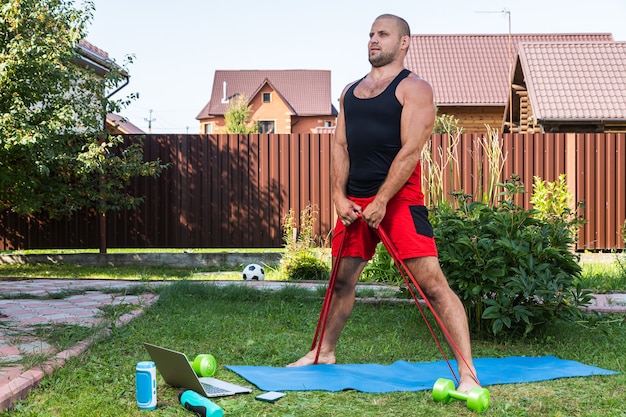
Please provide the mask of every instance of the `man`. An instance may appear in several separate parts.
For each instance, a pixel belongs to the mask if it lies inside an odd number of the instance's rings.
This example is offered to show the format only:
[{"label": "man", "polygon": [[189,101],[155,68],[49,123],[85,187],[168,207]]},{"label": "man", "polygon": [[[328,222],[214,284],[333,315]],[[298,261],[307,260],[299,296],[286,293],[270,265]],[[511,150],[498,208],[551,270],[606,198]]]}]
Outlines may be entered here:
[{"label": "man", "polygon": [[[372,25],[368,47],[371,70],[365,77],[347,86],[341,94],[340,108],[332,150],[332,191],[338,219],[333,236],[333,258],[338,256],[338,240],[344,232],[346,236],[342,257],[339,262],[334,292],[318,363],[333,364],[336,360],[334,352],[340,334],[354,306],[355,290],[359,276],[368,260],[372,258],[379,240],[375,230],[381,224],[441,319],[458,349],[453,349],[459,368],[460,382],[458,390],[466,392],[478,385],[473,364],[467,319],[461,301],[450,288],[438,262],[436,247],[421,188],[420,154],[433,129],[435,114],[432,90],[428,83],[404,68],[403,63],[411,39],[409,26],[405,20],[393,15],[385,14],[378,17]],[[289,366],[303,366],[315,363],[316,347],[311,352]]]}]

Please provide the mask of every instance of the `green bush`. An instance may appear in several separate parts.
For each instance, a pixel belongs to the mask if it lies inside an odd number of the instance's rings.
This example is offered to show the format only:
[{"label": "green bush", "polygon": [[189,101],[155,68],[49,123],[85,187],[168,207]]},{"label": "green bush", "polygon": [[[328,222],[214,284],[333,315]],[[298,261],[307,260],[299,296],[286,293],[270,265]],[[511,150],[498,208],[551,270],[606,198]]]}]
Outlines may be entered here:
[{"label": "green bush", "polygon": [[578,234],[578,230],[585,222],[582,217],[578,214],[578,210],[584,210],[584,205],[580,201],[575,209],[573,209],[573,199],[569,191],[565,174],[561,174],[556,182],[548,182],[543,180],[539,177],[534,176],[533,192],[530,200],[536,212],[535,217],[548,222],[561,224],[568,229],[572,236],[574,244]]},{"label": "green bush", "polygon": [[313,227],[316,212],[310,204],[300,212],[300,230],[297,226],[294,212],[291,208],[288,213],[283,219],[283,228],[284,232],[283,239],[285,243],[285,251],[280,263],[279,269],[281,274],[288,280],[329,280],[330,268],[328,264],[315,248],[315,244],[316,240],[313,234]]},{"label": "green bush", "polygon": [[[580,288],[581,269],[576,255],[570,251],[580,219],[574,215],[564,220],[561,216],[546,216],[540,210],[525,210],[513,203],[513,196],[524,191],[519,178],[513,176],[512,181],[498,185],[505,191],[499,195],[502,199],[495,207],[479,202],[470,202],[471,197],[462,193],[454,193],[457,204],[443,204],[432,210],[430,219],[433,224],[441,266],[453,290],[459,295],[467,314],[470,327],[474,334],[485,336],[499,336],[527,334],[544,324],[557,320],[573,320],[582,316],[578,307],[589,302],[589,293]],[[402,284],[403,280],[383,246],[379,246],[375,256],[364,272],[364,279]],[[556,198],[563,202],[563,193],[553,192],[543,197],[547,200]],[[552,202],[546,201],[547,206],[554,206]]]},{"label": "green bush", "polygon": [[590,301],[587,293],[576,286],[581,270],[575,254],[569,251],[572,241],[571,233],[563,224],[541,221],[534,217],[535,211],[522,209],[505,202],[494,208],[478,203],[469,203],[456,210],[438,211],[435,215],[435,238],[438,244],[441,265],[453,290],[459,295],[467,313],[471,329],[476,333],[489,335],[529,333],[539,326],[558,319],[567,320],[579,318],[581,314],[578,307]]},{"label": "green bush", "polygon": [[370,262],[365,267],[360,278],[362,281],[384,283],[396,285],[402,285],[404,281],[397,268],[393,259],[389,254],[383,245],[380,242],[376,248],[375,254]]},{"label": "green bush", "polygon": [[328,266],[321,260],[312,253],[300,252],[291,257],[289,262],[282,264],[282,273],[290,280],[328,280],[330,275]]}]

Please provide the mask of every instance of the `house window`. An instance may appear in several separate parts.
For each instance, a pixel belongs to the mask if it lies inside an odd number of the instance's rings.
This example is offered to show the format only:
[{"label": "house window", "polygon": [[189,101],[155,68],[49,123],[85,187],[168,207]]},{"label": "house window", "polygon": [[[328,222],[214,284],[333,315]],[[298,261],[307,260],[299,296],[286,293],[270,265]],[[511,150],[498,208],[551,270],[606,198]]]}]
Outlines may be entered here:
[{"label": "house window", "polygon": [[208,123],[204,125],[204,133],[207,134],[212,134],[212,123]]},{"label": "house window", "polygon": [[274,121],[259,121],[258,125],[259,129],[259,133],[264,134],[271,134],[275,133],[275,125]]},{"label": "house window", "polygon": [[332,127],[332,125],[331,121],[325,121],[324,123],[324,127]]},{"label": "house window", "polygon": [[271,93],[263,93],[262,97],[263,101],[263,103],[270,103],[271,101]]}]

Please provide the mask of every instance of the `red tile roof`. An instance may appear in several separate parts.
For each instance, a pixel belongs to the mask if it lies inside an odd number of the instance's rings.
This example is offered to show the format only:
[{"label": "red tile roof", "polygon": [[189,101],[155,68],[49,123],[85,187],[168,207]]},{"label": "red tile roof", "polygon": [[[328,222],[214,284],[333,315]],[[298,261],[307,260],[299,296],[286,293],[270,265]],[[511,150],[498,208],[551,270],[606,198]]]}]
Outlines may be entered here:
[{"label": "red tile roof", "polygon": [[213,88],[210,100],[196,118],[200,119],[217,115],[225,115],[229,104],[223,102],[224,94],[224,83],[226,83],[226,96],[231,98],[238,94],[252,99],[267,82],[282,97],[291,108],[293,113],[301,116],[314,115],[336,115],[337,111],[331,103],[331,72],[324,70],[216,70],[214,77]]},{"label": "red tile roof", "polygon": [[521,43],[518,64],[522,68],[534,115],[539,122],[543,120],[626,120],[626,42],[555,42],[551,43]]},{"label": "red tile roof", "polygon": [[82,50],[86,50],[90,52],[92,54],[98,55],[102,60],[109,60],[109,54],[105,51],[92,44],[85,39],[81,39],[79,42],[78,47]]},{"label": "red tile roof", "polygon": [[78,64],[79,66],[93,69],[97,74],[103,77],[113,69],[117,69],[124,76],[128,76],[127,71],[110,59],[108,53],[85,40],[82,38],[76,46],[78,56],[74,59],[74,63]]},{"label": "red tile roof", "polygon": [[[433,86],[435,100],[438,105],[485,105],[504,106],[508,100],[509,82],[509,35],[464,35],[413,35],[404,65],[429,82]],[[610,41],[614,40],[611,34],[511,34],[512,61],[517,56],[518,46],[521,42]]]}]

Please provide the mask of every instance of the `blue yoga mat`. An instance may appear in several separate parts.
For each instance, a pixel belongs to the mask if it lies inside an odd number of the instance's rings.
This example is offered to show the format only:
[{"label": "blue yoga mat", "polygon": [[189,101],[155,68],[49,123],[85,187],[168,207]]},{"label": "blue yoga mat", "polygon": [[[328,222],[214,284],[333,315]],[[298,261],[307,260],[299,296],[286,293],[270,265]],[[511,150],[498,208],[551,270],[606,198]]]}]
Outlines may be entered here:
[{"label": "blue yoga mat", "polygon": [[[351,389],[367,393],[379,393],[430,390],[437,379],[441,377],[454,379],[446,362],[442,361],[426,363],[411,363],[404,361],[399,361],[389,365],[363,364],[318,365],[293,368],[253,366],[225,366],[229,369],[264,391],[296,391],[317,390],[334,392]],[[564,360],[552,356],[535,357],[478,358],[473,360],[482,386],[542,381],[562,378],[620,374],[616,372],[582,364],[576,361]],[[456,361],[450,361],[451,366],[456,371]]]}]

